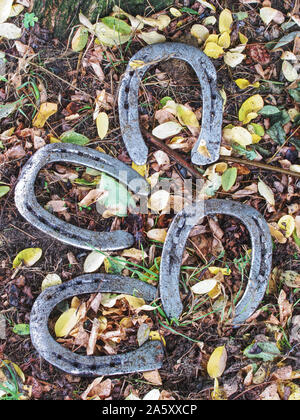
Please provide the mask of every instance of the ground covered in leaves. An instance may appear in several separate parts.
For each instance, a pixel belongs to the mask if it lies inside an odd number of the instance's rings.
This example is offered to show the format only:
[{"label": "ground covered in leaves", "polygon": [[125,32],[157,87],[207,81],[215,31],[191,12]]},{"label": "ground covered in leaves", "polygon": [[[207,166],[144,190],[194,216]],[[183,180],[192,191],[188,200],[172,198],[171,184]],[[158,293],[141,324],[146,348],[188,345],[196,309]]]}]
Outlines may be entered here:
[{"label": "ground covered in leaves", "polygon": [[[6,17],[5,11],[12,2],[3,0],[0,30],[0,256],[0,399],[158,399],[165,400],[250,399],[283,400],[300,398],[299,263],[300,232],[299,99],[299,3],[293,0],[275,1],[264,0],[174,2],[174,6],[155,15],[150,11],[147,18],[130,16],[115,8],[115,14],[93,26],[83,15],[66,43],[52,38],[50,32],[40,27],[36,17],[29,13],[29,1],[17,1]],[[31,344],[28,327],[31,306],[43,289],[69,280],[85,273],[102,272],[132,276],[157,286],[162,248],[168,227],[182,203],[182,190],[189,179],[193,186],[186,202],[195,199],[195,179],[192,172],[201,180],[201,197],[230,199],[251,205],[261,213],[268,222],[273,240],[273,265],[267,292],[257,311],[244,325],[234,330],[230,324],[232,312],[247,283],[251,259],[251,242],[245,226],[238,219],[221,216],[208,218],[194,228],[188,241],[181,268],[181,288],[184,311],[180,320],[169,322],[158,299],[152,305],[135,297],[107,294],[76,297],[59,305],[50,317],[49,330],[60,343],[75,352],[86,355],[116,354],[137,348],[149,339],[162,341],[165,349],[165,359],[161,370],[112,378],[77,378],[59,371],[41,359]],[[126,230],[134,235],[135,243],[131,249],[113,253],[80,250],[60,243],[38,231],[20,217],[14,203],[14,188],[21,170],[29,158],[41,147],[54,142],[75,143],[104,152],[126,163],[146,177],[153,188],[148,204],[148,214],[134,214],[132,197],[125,193],[117,203],[113,192],[118,184],[109,177],[91,169],[58,163],[42,169],[36,183],[37,199],[46,209],[67,222],[92,230]],[[190,152],[200,132],[202,107],[200,83],[189,66],[177,60],[156,63],[143,79],[139,95],[140,124],[150,137],[148,164],[138,167],[132,163],[122,141],[118,116],[117,97],[120,80],[132,55],[145,45],[167,40],[198,46],[212,59],[218,74],[218,86],[224,100],[223,138],[219,162],[207,168],[195,168],[190,161]],[[163,180],[172,180],[171,190],[157,188]],[[170,148],[160,148],[151,135]],[[132,68],[145,65],[137,61]],[[208,153],[204,143],[200,152]],[[98,213],[100,203],[104,212]]]}]

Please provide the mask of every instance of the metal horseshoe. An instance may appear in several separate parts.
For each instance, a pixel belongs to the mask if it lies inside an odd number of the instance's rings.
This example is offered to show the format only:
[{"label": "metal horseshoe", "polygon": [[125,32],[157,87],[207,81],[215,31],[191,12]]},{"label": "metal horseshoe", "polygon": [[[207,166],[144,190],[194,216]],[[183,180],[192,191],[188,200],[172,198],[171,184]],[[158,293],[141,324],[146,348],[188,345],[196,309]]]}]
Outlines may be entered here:
[{"label": "metal horseshoe", "polygon": [[[139,87],[143,76],[152,65],[160,61],[174,58],[183,60],[190,64],[196,73],[201,85],[203,101],[202,126],[200,135],[192,151],[192,162],[197,165],[207,165],[216,162],[219,158],[219,153],[221,140],[223,101],[216,84],[217,76],[215,68],[210,59],[202,52],[198,48],[181,43],[163,43],[148,46],[142,49],[132,57],[121,82],[119,96],[119,117],[122,136],[128,152],[132,160],[138,165],[142,165],[146,163],[148,154],[148,149],[144,141],[139,125],[138,98]],[[145,65],[135,70],[129,64],[137,60],[143,61]],[[202,154],[198,150],[204,143],[208,150],[208,157]]]},{"label": "metal horseshoe", "polygon": [[247,320],[254,312],[263,298],[267,286],[272,264],[272,242],[270,232],[267,223],[260,213],[250,206],[232,201],[216,199],[212,199],[198,203],[185,209],[175,217],[168,232],[164,245],[162,254],[160,276],[160,294],[164,310],[168,317],[178,319],[181,315],[183,308],[180,296],[179,284],[180,270],[185,246],[189,235],[193,227],[205,216],[221,214],[227,215],[239,218],[246,226],[250,234],[252,245],[252,261],[249,278],[245,292],[236,307],[232,321],[232,326],[238,326]]},{"label": "metal horseshoe", "polygon": [[23,169],[15,190],[15,203],[18,210],[23,217],[36,228],[60,241],[73,246],[89,250],[95,248],[104,251],[120,250],[132,246],[134,242],[134,238],[131,234],[124,231],[104,232],[95,232],[80,228],[67,223],[59,219],[44,209],[37,201],[34,191],[34,182],[41,168],[50,163],[57,162],[66,162],[86,166],[106,173],[117,179],[128,186],[133,192],[142,196],[148,196],[149,192],[149,185],[145,179],[141,177],[138,173],[120,161],[100,152],[87,148],[71,144],[52,144],[39,149],[30,159],[26,164]]},{"label": "metal horseshoe", "polygon": [[77,295],[103,292],[122,293],[141,297],[150,302],[156,299],[157,288],[135,279],[120,276],[101,274],[93,274],[80,276],[64,284],[48,288],[38,296],[33,306],[30,318],[30,331],[32,343],[42,358],[63,371],[72,375],[85,376],[119,375],[123,374],[153,370],[161,368],[164,354],[162,344],[158,341],[151,341],[146,343],[136,350],[122,354],[107,356],[84,356],[76,354],[65,348],[55,341],[50,334],[48,328],[48,320],[51,313],[57,304],[64,300]]}]

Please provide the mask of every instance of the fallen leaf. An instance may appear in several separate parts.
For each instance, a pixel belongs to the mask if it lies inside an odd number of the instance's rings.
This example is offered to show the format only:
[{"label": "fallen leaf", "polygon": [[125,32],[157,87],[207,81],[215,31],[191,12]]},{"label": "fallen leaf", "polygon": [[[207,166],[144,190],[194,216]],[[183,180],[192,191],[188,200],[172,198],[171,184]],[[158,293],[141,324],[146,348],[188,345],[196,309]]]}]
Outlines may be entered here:
[{"label": "fallen leaf", "polygon": [[210,358],[207,365],[207,371],[210,377],[214,379],[219,378],[223,373],[226,367],[227,359],[227,352],[225,346],[221,346],[216,348],[210,357]]},{"label": "fallen leaf", "polygon": [[160,139],[165,139],[169,137],[174,136],[178,134],[182,131],[183,127],[178,123],[176,122],[170,121],[157,126],[152,132],[152,134],[156,137]]},{"label": "fallen leaf", "polygon": [[253,119],[257,117],[257,113],[262,110],[264,106],[264,102],[262,97],[259,95],[254,95],[246,100],[242,105],[239,111],[239,121],[243,122],[243,124],[247,124]]},{"label": "fallen leaf", "polygon": [[143,397],[143,400],[159,400],[161,392],[160,394],[160,391],[158,389],[154,389],[150,391]]},{"label": "fallen leaf", "polygon": [[260,17],[267,26],[273,19],[276,23],[281,24],[283,23],[285,19],[283,13],[276,9],[269,7],[264,7],[260,9]]},{"label": "fallen leaf", "polygon": [[162,380],[161,378],[158,370],[154,370],[152,371],[144,372],[143,375],[144,379],[148,382],[154,385],[161,386],[162,384]]},{"label": "fallen leaf", "polygon": [[0,0],[0,23],[2,23],[6,21],[10,15],[13,2],[13,0]]},{"label": "fallen leaf", "polygon": [[101,140],[105,138],[107,134],[109,127],[109,120],[108,115],[104,112],[100,112],[97,117],[96,119],[96,123],[98,135],[99,136]]},{"label": "fallen leaf", "polygon": [[228,9],[224,9],[221,13],[219,19],[219,31],[221,34],[225,32],[231,33],[231,27],[233,23],[233,19],[231,11]]},{"label": "fallen leaf", "polygon": [[7,194],[10,190],[10,187],[8,186],[0,185],[0,198],[1,198]]},{"label": "fallen leaf", "polygon": [[79,321],[79,316],[76,308],[70,308],[61,315],[56,322],[54,328],[55,334],[57,338],[68,336],[69,334]]},{"label": "fallen leaf", "polygon": [[138,36],[145,42],[150,45],[158,43],[161,43],[166,41],[166,37],[163,35],[155,31],[150,31],[152,32],[141,32]]},{"label": "fallen leaf", "polygon": [[14,24],[10,23],[0,23],[0,37],[3,37],[9,39],[16,39],[20,38],[22,34],[22,30]]},{"label": "fallen leaf", "polygon": [[222,176],[222,184],[223,190],[227,192],[228,191],[232,188],[236,181],[237,177],[237,172],[238,174],[237,168],[233,167],[234,168],[228,168],[224,173]]},{"label": "fallen leaf", "polygon": [[217,280],[215,279],[206,279],[208,280],[203,280],[197,283],[193,286],[192,285],[191,289],[193,292],[193,293],[201,295],[206,294],[210,292],[214,289],[217,284]]},{"label": "fallen leaf", "polygon": [[284,215],[286,216],[281,217],[279,221],[278,222],[278,227],[284,231],[284,234],[286,238],[289,238],[293,233],[295,229],[296,225],[295,220],[292,216],[288,215]]},{"label": "fallen leaf", "polygon": [[85,27],[81,26],[76,30],[74,37],[73,37],[71,46],[73,51],[78,52],[82,51],[85,47],[87,43],[88,39],[88,31]]},{"label": "fallen leaf", "polygon": [[191,31],[191,35],[197,38],[199,44],[201,44],[206,41],[209,35],[209,31],[204,25],[196,24],[192,26]]},{"label": "fallen leaf", "polygon": [[48,274],[44,279],[41,286],[42,291],[43,291],[50,287],[56,286],[62,284],[62,281],[59,275],[55,274]]},{"label": "fallen leaf", "polygon": [[170,201],[170,192],[169,192],[165,190],[159,190],[154,193],[151,196],[148,201],[148,208],[157,213],[165,209],[169,205]]},{"label": "fallen leaf", "polygon": [[33,126],[39,128],[43,128],[45,124],[49,117],[56,113],[58,109],[57,104],[53,103],[46,102],[42,104],[41,105],[39,111],[35,117],[33,121]]},{"label": "fallen leaf", "polygon": [[145,324],[141,324],[138,330],[137,335],[137,339],[139,347],[140,347],[148,340],[150,332],[150,328],[147,324],[143,323]]},{"label": "fallen leaf", "polygon": [[285,60],[284,59],[282,67],[282,71],[285,77],[289,82],[293,82],[297,80],[299,77],[296,67],[293,66],[289,61]]},{"label": "fallen leaf", "polygon": [[205,48],[203,52],[209,57],[212,58],[217,59],[221,57],[224,53],[224,49],[214,42],[207,42]]},{"label": "fallen leaf", "polygon": [[271,188],[267,185],[261,180],[258,183],[258,189],[259,193],[263,196],[270,205],[275,206],[275,199],[274,194]]},{"label": "fallen leaf", "polygon": [[24,263],[26,267],[30,267],[32,266],[41,258],[42,254],[42,250],[39,248],[27,248],[18,253],[13,262],[13,268],[16,268],[23,263]]},{"label": "fallen leaf", "polygon": [[285,327],[289,319],[292,315],[293,309],[293,304],[292,304],[288,302],[286,294],[284,290],[281,290],[281,291],[278,298],[278,302],[280,317],[280,323],[283,328]]},{"label": "fallen leaf", "polygon": [[154,240],[160,242],[164,242],[166,238],[167,233],[166,229],[153,229],[147,232],[147,237],[152,240]]},{"label": "fallen leaf", "polygon": [[105,257],[106,257],[104,253],[101,253],[97,251],[92,251],[87,257],[85,260],[84,264],[83,269],[85,273],[91,273],[95,272],[100,268],[104,261]]}]

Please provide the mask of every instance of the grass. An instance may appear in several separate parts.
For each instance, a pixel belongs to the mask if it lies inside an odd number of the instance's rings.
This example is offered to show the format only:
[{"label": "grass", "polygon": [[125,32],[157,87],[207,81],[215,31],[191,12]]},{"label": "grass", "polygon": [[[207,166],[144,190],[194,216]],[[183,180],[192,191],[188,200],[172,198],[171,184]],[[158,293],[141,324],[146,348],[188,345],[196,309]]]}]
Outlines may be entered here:
[{"label": "grass", "polygon": [[19,400],[22,395],[19,391],[19,388],[17,380],[12,368],[6,363],[3,360],[2,365],[3,365],[7,368],[9,372],[11,377],[11,381],[9,381],[5,382],[5,386],[0,383],[0,391],[2,391],[6,394],[0,396],[0,400]]}]

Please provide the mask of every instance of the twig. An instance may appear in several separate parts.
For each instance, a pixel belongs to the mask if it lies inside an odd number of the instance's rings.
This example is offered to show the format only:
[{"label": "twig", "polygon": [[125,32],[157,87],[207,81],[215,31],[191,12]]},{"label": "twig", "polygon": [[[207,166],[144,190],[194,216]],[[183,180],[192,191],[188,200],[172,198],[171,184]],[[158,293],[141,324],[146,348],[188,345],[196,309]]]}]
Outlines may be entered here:
[{"label": "twig", "polygon": [[299,173],[282,168],[273,166],[271,165],[255,161],[245,160],[238,158],[226,156],[221,156],[220,159],[222,161],[238,163],[247,166],[252,166],[269,171],[275,172],[295,177],[300,178],[300,173]]},{"label": "twig", "polygon": [[153,136],[145,130],[142,130],[143,133],[147,138],[155,147],[164,151],[180,165],[186,168],[188,172],[196,178],[202,180],[203,176],[193,165],[188,163],[180,154],[173,150],[167,145],[160,141],[160,140]]}]

